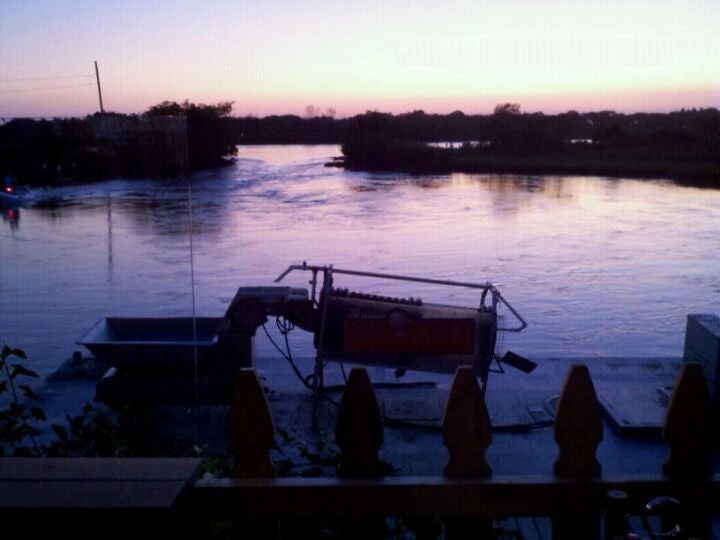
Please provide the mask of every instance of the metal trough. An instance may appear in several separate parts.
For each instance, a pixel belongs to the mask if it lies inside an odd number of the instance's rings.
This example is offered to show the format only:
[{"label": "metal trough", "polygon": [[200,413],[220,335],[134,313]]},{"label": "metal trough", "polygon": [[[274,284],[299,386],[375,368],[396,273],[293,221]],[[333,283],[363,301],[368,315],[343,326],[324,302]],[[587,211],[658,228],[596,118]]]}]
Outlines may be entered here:
[{"label": "metal trough", "polygon": [[[194,368],[196,352],[198,362],[210,360],[214,355],[219,341],[218,331],[222,318],[200,317],[196,318],[194,327],[193,317],[185,318],[105,318],[98,321],[86,335],[77,342],[88,349],[95,357],[109,365],[124,371],[147,371],[190,370]],[[197,340],[193,339],[196,331]]]}]

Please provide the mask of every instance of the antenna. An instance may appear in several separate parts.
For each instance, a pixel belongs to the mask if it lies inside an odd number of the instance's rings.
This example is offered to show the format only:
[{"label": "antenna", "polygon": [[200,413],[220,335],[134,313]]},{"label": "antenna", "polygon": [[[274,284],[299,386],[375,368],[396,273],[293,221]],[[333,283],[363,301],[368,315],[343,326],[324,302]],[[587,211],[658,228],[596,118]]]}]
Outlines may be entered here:
[{"label": "antenna", "polygon": [[197,330],[196,302],[195,291],[194,258],[193,233],[193,220],[192,197],[192,193],[190,181],[188,181],[188,204],[189,226],[190,269],[191,275],[191,289],[192,311],[193,345],[194,381],[194,397],[196,407],[199,403],[199,378],[198,355]]},{"label": "antenna", "polygon": [[[195,292],[194,253],[193,234],[193,217],[192,194],[192,185],[191,176],[188,175],[187,193],[188,199],[189,240],[191,285],[192,314],[193,332],[193,353],[194,375],[194,403],[196,407],[199,405],[199,377],[198,354],[197,329],[196,299]],[[189,160],[189,148],[187,136],[187,119],[186,117],[185,150]]]},{"label": "antenna", "polygon": [[97,83],[99,99],[100,108],[100,112],[102,113],[106,112],[104,110],[102,97],[100,81],[97,61],[94,62]]}]

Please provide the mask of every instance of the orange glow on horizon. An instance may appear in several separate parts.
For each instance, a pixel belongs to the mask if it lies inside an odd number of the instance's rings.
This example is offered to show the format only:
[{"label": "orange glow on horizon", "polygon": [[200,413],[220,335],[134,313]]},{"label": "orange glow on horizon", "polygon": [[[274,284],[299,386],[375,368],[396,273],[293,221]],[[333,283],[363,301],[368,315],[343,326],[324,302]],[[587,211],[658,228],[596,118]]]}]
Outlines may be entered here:
[{"label": "orange glow on horizon", "polygon": [[573,110],[659,111],[720,106],[720,41],[716,29],[720,6],[715,0],[698,0],[691,10],[669,0],[615,2],[542,0],[415,2],[376,0],[361,3],[315,0],[300,5],[289,0],[277,0],[261,5],[211,0],[201,3],[129,0],[117,5],[93,0],[69,1],[36,0],[32,2],[0,3],[0,117],[86,115],[99,109],[91,62],[98,59],[106,110],[136,114],[164,100],[203,102],[235,101],[237,115],[304,114],[307,106],[336,110],[338,116],[350,116],[370,109],[398,113],[419,109],[435,114],[460,110],[468,114],[489,113],[497,102],[519,102],[524,111],[551,113]]}]

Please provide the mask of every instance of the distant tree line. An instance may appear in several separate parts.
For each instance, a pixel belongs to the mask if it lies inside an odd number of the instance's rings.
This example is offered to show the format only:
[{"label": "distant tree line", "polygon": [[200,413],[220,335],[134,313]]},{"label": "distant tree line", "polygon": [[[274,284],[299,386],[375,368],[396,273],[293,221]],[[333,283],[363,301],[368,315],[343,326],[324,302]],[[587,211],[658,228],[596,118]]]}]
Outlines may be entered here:
[{"label": "distant tree line", "polygon": [[720,136],[720,113],[716,108],[684,110],[668,113],[646,113],[626,114],[609,111],[582,113],[571,111],[555,115],[546,115],[542,113],[522,113],[518,104],[506,103],[497,105],[492,115],[467,115],[458,111],[446,115],[430,114],[420,111],[396,115],[372,111],[346,119],[336,119],[329,117],[302,118],[294,115],[234,118],[228,118],[232,139],[237,144],[309,144],[320,143],[337,144],[350,143],[359,136],[379,134],[389,139],[422,142],[452,142],[483,141],[509,152],[531,152],[561,148],[571,143],[580,144],[582,140],[606,144],[631,144],[665,151],[669,149],[674,153],[695,152],[705,156],[717,149]]},{"label": "distant tree line", "polygon": [[341,144],[345,137],[350,120],[344,119],[336,119],[326,116],[303,118],[293,115],[286,115],[278,116],[274,115],[261,118],[251,116],[242,118],[229,118],[228,122],[233,140],[236,144]]},{"label": "distant tree line", "polygon": [[[353,169],[416,172],[484,172],[582,174],[643,177],[667,177],[702,181],[720,186],[720,112],[716,109],[685,110],[664,114],[641,113],[628,115],[607,111],[580,114],[574,111],[553,115],[521,113],[518,104],[500,104],[490,116],[467,116],[459,112],[443,116],[426,114],[420,111],[398,116],[373,112],[350,119],[347,124],[342,148],[346,167]],[[433,141],[464,141],[460,148],[429,148],[425,143]]]},{"label": "distant tree line", "polygon": [[[444,115],[416,111],[396,115],[372,111],[340,120],[327,115],[304,118],[295,115],[232,118],[232,101],[209,105],[165,101],[148,109],[143,115],[97,114],[86,118],[48,121],[14,120],[0,127],[0,176],[10,172],[26,183],[51,184],[59,179],[90,180],[123,176],[130,177],[173,174],[186,169],[197,169],[224,165],[240,144],[341,144],[346,168],[416,172],[492,172],[563,173],[714,178],[720,186],[720,113],[716,108],[683,110],[677,112],[624,114],[611,111],[584,113],[569,111],[561,114],[523,113],[518,103],[500,103],[490,115],[467,115],[459,111]],[[150,129],[154,118],[184,120],[185,132],[176,131],[177,122],[168,122],[173,129],[163,136],[162,122]],[[427,142],[457,142],[466,144],[456,149],[427,147]]]},{"label": "distant tree line", "polygon": [[0,126],[0,175],[12,174],[23,184],[49,185],[66,181],[87,181],[121,177],[167,176],[189,169],[193,170],[219,166],[229,163],[227,157],[237,153],[227,120],[233,105],[231,101],[208,105],[185,102],[180,104],[166,101],[150,108],[143,115],[126,115],[114,113],[97,113],[82,119],[60,119],[46,120],[16,119]]}]

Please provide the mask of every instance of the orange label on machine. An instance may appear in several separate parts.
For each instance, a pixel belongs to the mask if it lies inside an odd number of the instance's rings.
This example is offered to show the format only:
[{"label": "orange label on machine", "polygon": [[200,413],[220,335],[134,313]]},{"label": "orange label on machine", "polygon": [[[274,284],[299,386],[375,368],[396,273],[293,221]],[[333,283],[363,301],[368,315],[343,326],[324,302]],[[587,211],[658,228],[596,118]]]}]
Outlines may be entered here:
[{"label": "orange label on machine", "polygon": [[386,319],[358,318],[346,318],[343,324],[343,341],[345,353],[366,354],[425,354],[432,355],[473,354],[475,342],[475,321],[471,319],[407,319],[396,321]]}]

